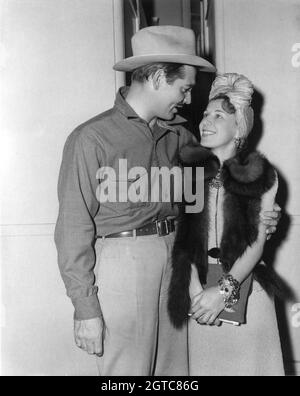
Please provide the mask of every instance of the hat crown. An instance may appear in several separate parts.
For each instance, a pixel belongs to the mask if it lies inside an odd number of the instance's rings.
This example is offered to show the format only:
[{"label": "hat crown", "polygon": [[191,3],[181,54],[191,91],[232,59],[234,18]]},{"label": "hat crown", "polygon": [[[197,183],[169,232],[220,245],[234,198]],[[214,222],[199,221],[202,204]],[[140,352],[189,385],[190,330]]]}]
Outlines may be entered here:
[{"label": "hat crown", "polygon": [[153,26],[151,27],[145,28],[137,32],[132,38],[132,46],[133,56],[139,56],[155,54],[168,54],[173,55],[178,54],[195,55],[195,36],[193,30],[177,26]]},{"label": "hat crown", "polygon": [[195,66],[206,72],[213,72],[216,70],[214,66],[206,60],[196,55],[196,41],[194,32],[190,29],[178,26],[153,26],[144,28],[140,30],[133,36],[131,41],[133,56],[124,59],[116,63],[113,68],[119,71],[132,71],[139,67],[154,63],[166,62],[167,63],[176,63],[186,65]]}]

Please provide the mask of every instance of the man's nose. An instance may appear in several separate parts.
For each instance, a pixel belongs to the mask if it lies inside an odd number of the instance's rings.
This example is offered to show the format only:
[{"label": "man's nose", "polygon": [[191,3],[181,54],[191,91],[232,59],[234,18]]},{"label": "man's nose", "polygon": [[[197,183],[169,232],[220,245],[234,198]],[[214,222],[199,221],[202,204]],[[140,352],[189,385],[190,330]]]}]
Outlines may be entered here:
[{"label": "man's nose", "polygon": [[183,102],[183,103],[188,105],[191,104],[191,93],[190,91],[186,93],[185,92],[185,96]]}]

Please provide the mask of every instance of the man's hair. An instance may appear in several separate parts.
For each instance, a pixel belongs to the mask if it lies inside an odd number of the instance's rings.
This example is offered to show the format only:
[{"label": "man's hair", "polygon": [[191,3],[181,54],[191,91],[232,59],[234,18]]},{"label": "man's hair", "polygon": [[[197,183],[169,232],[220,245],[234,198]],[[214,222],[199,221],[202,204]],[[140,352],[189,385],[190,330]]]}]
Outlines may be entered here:
[{"label": "man's hair", "polygon": [[168,84],[172,84],[175,80],[180,79],[184,79],[185,75],[184,65],[176,63],[167,63],[163,62],[161,63],[154,63],[143,66],[136,69],[132,72],[131,81],[139,82],[143,82],[147,80],[152,76],[159,70],[163,70]]}]

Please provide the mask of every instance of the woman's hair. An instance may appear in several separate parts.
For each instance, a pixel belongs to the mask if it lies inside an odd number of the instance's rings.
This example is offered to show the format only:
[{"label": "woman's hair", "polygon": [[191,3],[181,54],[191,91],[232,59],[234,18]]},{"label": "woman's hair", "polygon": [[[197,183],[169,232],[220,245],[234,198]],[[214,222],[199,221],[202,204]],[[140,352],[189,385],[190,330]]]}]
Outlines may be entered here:
[{"label": "woman's hair", "polygon": [[184,64],[170,63],[160,62],[162,63],[154,63],[137,68],[132,73],[131,77],[131,81],[141,82],[141,83],[147,80],[152,76],[159,70],[163,70],[168,84],[172,84],[176,79],[183,79],[185,76]]},{"label": "woman's hair", "polygon": [[254,89],[251,81],[244,76],[236,73],[225,73],[217,76],[213,83],[209,96],[209,101],[220,99],[222,99],[222,108],[230,114],[235,113],[238,127],[239,135],[240,138],[245,139],[252,129],[254,120],[254,114],[251,105],[251,101]]},{"label": "woman's hair", "polygon": [[218,100],[222,100],[221,105],[222,109],[228,113],[228,114],[232,114],[236,113],[236,109],[235,108],[230,101],[229,97],[227,95],[221,94],[220,94],[211,99],[210,101]]}]

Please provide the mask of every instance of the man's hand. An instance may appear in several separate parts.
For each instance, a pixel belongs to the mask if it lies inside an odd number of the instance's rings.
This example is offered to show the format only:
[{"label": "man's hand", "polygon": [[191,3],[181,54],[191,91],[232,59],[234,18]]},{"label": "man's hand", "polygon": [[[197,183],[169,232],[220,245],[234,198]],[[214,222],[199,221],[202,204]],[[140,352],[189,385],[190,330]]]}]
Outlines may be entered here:
[{"label": "man's hand", "polygon": [[74,334],[75,342],[77,346],[85,351],[90,354],[95,354],[98,356],[103,356],[103,343],[104,339],[105,327],[103,319],[99,317],[90,319],[86,320],[74,320]]},{"label": "man's hand", "polygon": [[281,210],[280,206],[276,203],[275,202],[273,209],[273,211],[267,211],[263,212],[260,216],[263,223],[267,228],[266,231],[267,235],[268,233],[267,240],[271,239],[272,234],[276,232],[277,226],[281,216]]}]

